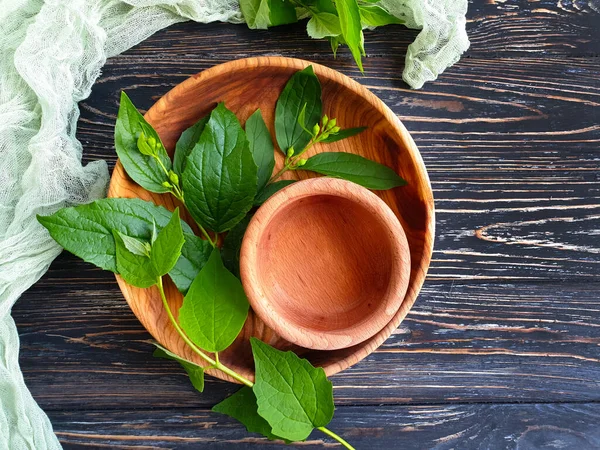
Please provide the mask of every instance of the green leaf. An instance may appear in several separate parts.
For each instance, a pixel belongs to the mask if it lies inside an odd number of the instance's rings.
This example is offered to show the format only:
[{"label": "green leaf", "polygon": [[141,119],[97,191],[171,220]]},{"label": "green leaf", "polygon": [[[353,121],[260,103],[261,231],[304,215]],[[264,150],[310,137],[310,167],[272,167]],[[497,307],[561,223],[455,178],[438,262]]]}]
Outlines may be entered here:
[{"label": "green leaf", "polygon": [[260,191],[268,182],[272,174],[275,163],[273,142],[270,134],[261,114],[260,108],[248,118],[245,125],[245,129],[249,143],[250,150],[258,167],[258,183],[257,190]]},{"label": "green leaf", "polygon": [[[161,231],[172,217],[172,213],[163,207],[140,199],[110,198],[75,207],[64,208],[49,216],[38,216],[38,221],[49,230],[50,234],[63,248],[84,260],[106,270],[117,272],[115,241],[113,235],[113,230],[142,241],[151,241],[154,227]],[[182,221],[185,240],[181,256],[170,274],[179,289],[185,291],[208,257],[212,248],[207,242],[194,235],[189,225]],[[200,257],[202,253],[206,254],[205,260]],[[207,253],[206,246],[210,248]]]},{"label": "green leaf", "polygon": [[246,428],[248,432],[254,433],[258,433],[266,437],[270,440],[282,439],[271,432],[271,427],[267,421],[258,414],[257,409],[258,408],[256,398],[251,387],[244,386],[235,393],[213,407],[212,411],[218,412],[229,416],[241,422]]},{"label": "green leaf", "polygon": [[292,441],[300,441],[306,439],[314,428],[326,426],[331,420],[334,412],[333,393],[332,384],[327,378],[323,369],[314,367],[305,359],[301,359],[291,351],[283,352],[275,349],[255,338],[251,338],[251,342],[256,370],[256,379],[253,391],[257,400],[258,412],[271,426],[273,434]]},{"label": "green leaf", "polygon": [[138,111],[124,91],[122,91],[117,119],[115,127],[115,148],[121,163],[129,176],[142,187],[150,192],[165,193],[171,190],[162,184],[169,179],[167,175],[154,157],[142,154],[138,148],[138,138],[141,132],[145,133],[146,138],[153,138],[157,144],[158,157],[168,172],[171,167],[171,161],[157,133]]},{"label": "green leaf", "polygon": [[296,72],[287,83],[276,104],[275,119],[275,129],[277,141],[281,150],[285,155],[290,147],[294,147],[296,153],[302,151],[313,137],[301,127],[298,121],[301,112],[306,104],[305,112],[306,126],[310,131],[321,118],[322,109],[321,86],[311,65],[303,70]]},{"label": "green leaf", "polygon": [[182,358],[156,343],[153,344],[157,347],[152,356],[159,358],[173,360],[179,362],[187,373],[194,388],[199,392],[203,392],[204,388],[204,368],[192,362]]},{"label": "green leaf", "polygon": [[404,21],[394,16],[382,8],[376,5],[360,5],[359,7],[362,26],[365,27],[372,27],[383,26],[393,24],[403,24]]},{"label": "green leaf", "polygon": [[150,259],[156,276],[163,276],[173,269],[181,254],[181,250],[184,243],[184,239],[179,212],[179,208],[176,208],[172,215],[170,220],[164,228],[159,232],[155,241],[151,248]]},{"label": "green leaf", "polygon": [[267,199],[280,190],[289,185],[295,182],[295,180],[280,180],[269,184],[260,192],[257,195],[254,201],[254,206],[259,206],[263,204]]},{"label": "green leaf", "polygon": [[324,12],[333,14],[337,14],[337,12],[334,3],[330,0],[316,0],[313,5],[315,9],[319,12]]},{"label": "green leaf", "polygon": [[361,59],[361,51],[363,51],[363,44],[364,38],[362,30],[360,13],[357,0],[337,0],[335,3],[339,18],[343,37],[345,42],[349,47],[357,65],[362,73],[364,71]]},{"label": "green leaf", "polygon": [[335,134],[331,134],[330,136],[320,142],[325,143],[330,143],[342,140],[359,134],[368,128],[366,127],[357,127],[355,128],[343,129],[339,131],[339,132]]},{"label": "green leaf", "polygon": [[293,23],[297,22],[297,16],[295,8],[293,4],[288,0],[269,0],[270,14],[269,13],[270,26],[275,26]]},{"label": "green leaf", "polygon": [[340,20],[337,15],[324,12],[313,15],[307,24],[307,32],[310,37],[314,39],[319,39],[330,36],[337,36],[341,34]]},{"label": "green leaf", "polygon": [[231,228],[243,218],[252,206],[257,189],[257,168],[245,134],[235,114],[228,110],[222,102],[212,112],[198,143],[191,152],[183,175],[183,187],[187,207],[194,219],[205,227],[216,232],[223,232]]},{"label": "green leaf", "polygon": [[349,153],[337,152],[322,152],[308,159],[302,169],[312,171],[332,177],[348,180],[370,189],[377,190],[384,190],[407,184],[399,175],[395,171],[388,167],[357,155]]},{"label": "green leaf", "polygon": [[187,159],[193,148],[199,140],[202,133],[209,118],[209,115],[202,118],[192,126],[184,131],[177,142],[174,156],[173,167],[174,171],[181,177],[185,169],[187,163]]},{"label": "green leaf", "polygon": [[122,234],[113,229],[113,235],[115,240],[116,250],[116,261],[117,273],[128,283],[134,286],[142,288],[147,288],[156,284],[157,280],[157,276],[154,271],[149,257],[143,255],[141,256],[130,252],[126,247],[122,238]]},{"label": "green leaf", "polygon": [[240,281],[224,267],[219,250],[215,248],[206,264],[192,283],[179,311],[179,320],[182,328],[193,342],[201,348],[210,352],[216,352],[224,350],[235,340],[242,328],[247,316],[249,305]]},{"label": "green leaf", "polygon": [[184,234],[185,240],[184,244],[181,250],[181,256],[174,267],[170,270],[169,274],[171,278],[180,292],[185,295],[191,284],[208,260],[213,249],[210,243],[206,240],[194,235]]},{"label": "green leaf", "polygon": [[126,249],[135,255],[140,256],[144,256],[149,257],[151,248],[150,244],[135,238],[128,236],[117,231]]},{"label": "green leaf", "polygon": [[267,29],[270,24],[270,15],[269,0],[240,0],[240,7],[243,16],[249,28],[254,29]]},{"label": "green leaf", "polygon": [[240,270],[239,266],[241,245],[246,230],[249,223],[252,218],[252,214],[249,214],[233,228],[228,233],[224,240],[221,252],[222,259],[225,267],[238,278],[240,277]]},{"label": "green leaf", "polygon": [[329,39],[334,57],[335,59],[337,56],[337,51],[340,45],[346,43],[341,35],[338,36],[335,36],[329,37]]}]

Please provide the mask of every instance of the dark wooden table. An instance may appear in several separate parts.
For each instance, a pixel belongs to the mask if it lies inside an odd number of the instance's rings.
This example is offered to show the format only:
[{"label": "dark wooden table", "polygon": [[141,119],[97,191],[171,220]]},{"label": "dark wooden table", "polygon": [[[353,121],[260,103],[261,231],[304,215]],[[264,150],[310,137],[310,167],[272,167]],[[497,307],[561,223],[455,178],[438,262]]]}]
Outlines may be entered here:
[{"label": "dark wooden table", "polygon": [[[459,63],[421,91],[412,91],[401,81],[404,53],[416,34],[398,25],[367,33],[366,76],[360,76],[346,50],[333,60],[328,44],[307,38],[301,25],[266,32],[248,30],[245,26],[181,24],[163,31],[121,56],[109,60],[89,99],[82,103],[78,135],[84,145],[86,161],[104,159],[114,165],[113,131],[119,92],[125,88],[139,107],[147,108],[176,84],[207,67],[236,58],[273,54],[305,58],[333,67],[367,86],[398,114],[417,141],[432,180],[437,210],[437,236],[430,273],[414,308],[393,336],[366,360],[333,378],[337,410],[331,427],[359,448],[396,449],[543,449],[600,449],[600,3],[596,0],[476,0],[470,5],[468,28],[473,47]],[[56,260],[47,275],[18,301],[13,311],[22,341],[21,362],[28,387],[51,419],[64,448],[190,449],[287,448],[247,433],[237,422],[209,411],[211,406],[238,388],[210,378],[204,395],[197,394],[177,365],[151,357],[150,338],[128,308],[112,276],[65,253]],[[315,432],[302,447],[340,448],[331,440]]]}]

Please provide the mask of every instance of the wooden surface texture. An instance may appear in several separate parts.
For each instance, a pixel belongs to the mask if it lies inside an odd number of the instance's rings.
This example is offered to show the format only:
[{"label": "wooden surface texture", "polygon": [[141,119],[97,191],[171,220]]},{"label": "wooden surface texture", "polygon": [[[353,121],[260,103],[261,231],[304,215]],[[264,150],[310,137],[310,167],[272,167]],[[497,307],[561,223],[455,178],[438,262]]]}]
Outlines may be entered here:
[{"label": "wooden surface texture", "polygon": [[[140,108],[148,108],[162,95],[189,76],[221,62],[249,56],[280,55],[312,60],[347,74],[374,92],[395,112],[414,137],[430,174],[436,205],[436,239],[430,272],[414,307],[393,335],[364,361],[332,378],[337,408],[331,427],[362,449],[595,449],[600,447],[600,17],[598,0],[475,0],[470,3],[467,28],[473,45],[464,59],[421,91],[412,91],[401,81],[404,53],[417,33],[395,25],[367,33],[366,75],[360,75],[346,49],[332,59],[328,43],[308,39],[301,25],[267,31],[250,31],[243,26],[179,24],[161,32],[122,55],[109,60],[89,99],[82,102],[78,132],[86,161],[104,159],[114,166],[113,130],[120,90],[125,89]],[[21,361],[25,379],[35,398],[50,416],[60,440],[67,449],[100,448],[155,449],[285,448],[252,435],[228,418],[210,412],[209,408],[238,387],[210,378],[203,395],[196,394],[177,364],[151,358],[150,338],[125,302],[113,276],[63,253],[40,282],[22,296],[12,311],[21,335]],[[300,448],[339,448],[331,440],[315,433]]]}]

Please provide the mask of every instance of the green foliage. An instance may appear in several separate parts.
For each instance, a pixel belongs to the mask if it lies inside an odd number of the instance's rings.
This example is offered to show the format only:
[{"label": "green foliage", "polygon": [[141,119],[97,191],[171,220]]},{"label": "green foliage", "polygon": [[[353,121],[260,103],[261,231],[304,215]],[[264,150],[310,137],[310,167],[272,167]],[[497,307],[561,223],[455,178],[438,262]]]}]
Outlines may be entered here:
[{"label": "green foliage", "polygon": [[174,157],[173,166],[174,171],[181,177],[185,169],[188,157],[194,147],[199,140],[200,136],[204,130],[210,116],[205,116],[197,121],[193,126],[185,130],[177,141]]},{"label": "green foliage", "polygon": [[284,353],[252,337],[251,342],[255,363],[256,372],[255,376],[256,380],[253,389],[258,404],[258,412],[270,425],[274,434],[293,441],[300,441],[306,439],[315,427],[324,427],[331,421],[334,412],[333,393],[332,383],[327,379],[323,369],[313,367],[307,360],[299,358],[296,354],[290,351]]},{"label": "green foliage", "polygon": [[358,155],[340,152],[322,152],[308,159],[302,169],[308,170],[332,177],[345,179],[374,190],[384,190],[389,189],[406,184],[405,180],[398,176],[395,171],[388,167],[370,160]]},{"label": "green foliage", "polygon": [[245,386],[232,395],[213,407],[212,410],[229,416],[236,419],[244,425],[249,432],[258,433],[266,437],[271,440],[282,439],[272,433],[271,427],[267,421],[257,413],[258,408],[256,398],[251,387]]},{"label": "green foliage", "polygon": [[252,206],[257,188],[257,166],[253,158],[246,135],[235,115],[221,102],[212,112],[203,132],[189,155],[183,175],[183,189],[186,196],[186,206],[196,221],[206,228],[218,232],[228,231],[243,218]]},{"label": "green foliage", "polygon": [[156,343],[155,344],[156,348],[153,354],[154,357],[177,361],[184,369],[188,375],[191,382],[195,389],[200,392],[204,392],[204,368],[192,362],[182,358]]},{"label": "green foliage", "polygon": [[[311,65],[291,77],[277,101],[274,127],[278,145],[285,156],[282,167],[274,176],[275,152],[272,138],[259,110],[250,116],[243,131],[236,116],[221,102],[211,113],[184,131],[177,142],[173,165],[157,135],[123,92],[115,133],[115,144],[125,170],[141,186],[154,192],[171,193],[188,209],[204,239],[195,235],[189,225],[180,219],[179,207],[172,213],[162,207],[137,199],[107,199],[76,207],[65,208],[50,216],[37,218],[59,244],[77,256],[104,269],[120,274],[127,283],[143,288],[156,286],[173,331],[213,370],[219,370],[247,386],[213,408],[239,420],[252,432],[288,442],[306,439],[315,427],[352,449],[351,445],[325,427],[330,422],[334,411],[332,387],[323,370],[290,352],[281,352],[253,338],[251,342],[256,370],[256,384],[251,382],[222,363],[218,354],[230,346],[242,330],[248,314],[249,305],[239,278],[240,247],[255,206],[259,206],[271,196],[294,181],[277,179],[288,170],[307,170],[352,181],[372,189],[388,189],[405,183],[392,169],[351,153],[320,153],[307,159],[304,155],[314,144],[326,144],[358,135],[365,127],[342,129],[335,119],[322,114],[321,86]],[[348,43],[359,65],[362,48],[362,30],[356,28],[356,18],[360,16],[365,24],[393,22],[375,3],[352,0],[242,0],[241,6],[250,26],[258,28],[297,20],[295,8],[313,12],[307,27],[314,37],[329,37],[335,52],[339,43]],[[204,368],[158,346],[154,356],[175,360],[186,370],[194,387],[202,393],[204,386]],[[185,297],[176,320],[165,293],[163,279],[167,273]],[[224,231],[228,231],[220,252],[218,247]]]},{"label": "green foliage", "polygon": [[[306,147],[311,139],[311,135],[304,128],[312,129],[319,121],[322,113],[321,88],[320,83],[311,65],[303,70],[295,73],[287,83],[276,104],[275,117],[275,129],[277,141],[280,149],[286,154],[290,148],[300,151]],[[304,120],[304,127],[298,122],[302,112]]]},{"label": "green foliage", "polygon": [[258,168],[257,177],[258,177],[257,190],[260,192],[268,182],[272,174],[275,163],[274,154],[274,146],[268,129],[261,114],[260,110],[258,110],[250,116],[246,122],[245,127],[250,149],[254,158],[254,160]]},{"label": "green foliage", "polygon": [[192,341],[202,349],[212,352],[218,352],[226,349],[236,338],[243,326],[247,316],[249,305],[240,281],[224,267],[219,250],[215,248],[207,262],[192,283],[184,299],[183,305],[179,311],[179,319],[181,327]]},{"label": "green foliage", "polygon": [[121,92],[121,99],[115,129],[115,148],[121,163],[131,178],[138,184],[151,192],[162,193],[170,192],[171,188],[164,183],[170,184],[167,173],[171,166],[171,161],[157,133],[146,121],[142,115],[135,107],[125,92]]}]

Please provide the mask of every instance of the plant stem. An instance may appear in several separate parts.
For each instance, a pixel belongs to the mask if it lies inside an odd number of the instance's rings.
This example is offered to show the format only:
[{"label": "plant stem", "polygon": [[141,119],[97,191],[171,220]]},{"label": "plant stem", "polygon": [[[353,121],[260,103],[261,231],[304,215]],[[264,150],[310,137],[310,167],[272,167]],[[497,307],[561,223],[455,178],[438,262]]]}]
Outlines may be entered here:
[{"label": "plant stem", "polygon": [[341,437],[335,433],[328,429],[324,427],[318,427],[317,429],[320,431],[336,440],[348,449],[352,450],[356,449]]},{"label": "plant stem", "polygon": [[157,284],[161,297],[163,305],[172,324],[177,332],[188,346],[203,359],[216,369],[221,371],[249,387],[253,386],[252,382],[221,363],[218,359],[219,358],[213,359],[196,346],[186,335],[177,322],[173,315],[165,295],[163,282],[162,281],[162,277],[157,278]]},{"label": "plant stem", "polygon": [[291,166],[290,165],[291,159],[289,163],[288,161],[284,166],[283,168],[270,178],[269,183],[268,181],[269,184],[275,181],[284,173],[288,170],[289,170]]},{"label": "plant stem", "polygon": [[155,155],[154,156],[155,159],[161,167],[167,177],[169,176],[169,172],[164,165],[160,157],[161,156]]},{"label": "plant stem", "polygon": [[[215,358],[213,359],[196,346],[187,336],[181,328],[174,317],[166,298],[162,277],[159,276],[156,283],[160,293],[163,305],[172,324],[177,332],[188,346],[211,366],[211,367],[224,373],[235,379],[241,383],[251,388],[254,386],[254,383],[238,373],[221,363],[218,356],[218,352],[215,352]],[[330,430],[324,427],[318,427],[317,429],[341,443],[345,448],[352,450],[356,450],[351,445],[342,438]]]},{"label": "plant stem", "polygon": [[302,154],[303,154],[312,147],[316,143],[320,142],[321,135],[313,137],[309,143],[303,150],[289,158],[286,158],[286,161],[284,167],[269,179],[268,184],[272,183],[278,179],[282,174],[289,170],[295,170],[297,162]]}]

